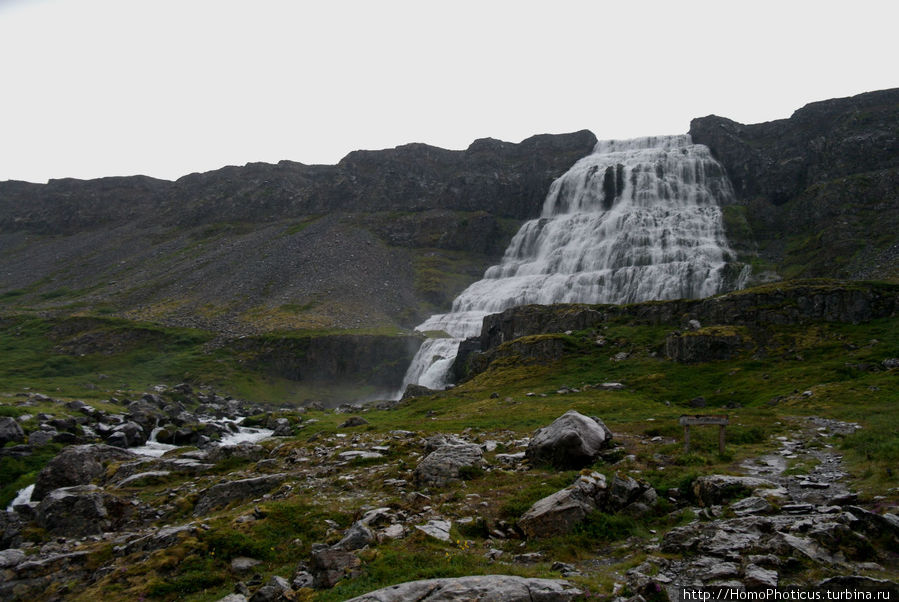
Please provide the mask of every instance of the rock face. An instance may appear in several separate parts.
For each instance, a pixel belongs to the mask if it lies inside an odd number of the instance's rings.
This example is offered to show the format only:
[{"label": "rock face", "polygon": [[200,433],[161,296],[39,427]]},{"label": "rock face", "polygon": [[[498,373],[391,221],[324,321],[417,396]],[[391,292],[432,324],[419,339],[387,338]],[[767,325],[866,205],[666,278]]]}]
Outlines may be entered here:
[{"label": "rock face", "polygon": [[727,332],[727,328],[707,328],[685,333],[677,333],[667,336],[665,344],[665,353],[668,358],[679,362],[688,363],[731,359],[744,345],[744,340],[738,333]]},{"label": "rock face", "polygon": [[573,410],[569,410],[551,424],[538,430],[530,441],[526,451],[526,458],[534,464],[549,464],[560,469],[580,468],[591,464],[598,458],[601,451],[611,443],[612,433],[599,418],[585,416]]},{"label": "rock face", "polygon": [[483,451],[479,445],[472,444],[464,443],[442,445],[426,456],[415,469],[414,476],[417,483],[424,486],[431,486],[440,487],[446,485],[449,481],[460,478],[460,469],[479,467],[482,463]]},{"label": "rock face", "polygon": [[893,234],[899,222],[899,88],[812,103],[796,111],[790,118],[747,126],[722,117],[710,116],[692,120],[689,130],[694,142],[709,146],[714,156],[723,164],[733,184],[738,205],[725,211],[729,239],[737,250],[756,250],[784,275],[866,278],[882,278],[894,274],[899,261]]},{"label": "rock face", "polygon": [[58,488],[79,485],[87,485],[93,480],[103,475],[106,469],[104,465],[114,461],[120,462],[131,461],[137,459],[136,455],[123,449],[101,444],[90,444],[67,447],[45,466],[38,475],[32,497],[32,501],[40,501],[51,491]]},{"label": "rock face", "polygon": [[404,602],[410,600],[417,600],[431,602],[443,602],[463,600],[477,600],[485,602],[562,602],[575,599],[583,593],[565,580],[533,579],[504,575],[485,575],[453,578],[422,580],[392,586],[378,590],[353,598],[348,602]]}]

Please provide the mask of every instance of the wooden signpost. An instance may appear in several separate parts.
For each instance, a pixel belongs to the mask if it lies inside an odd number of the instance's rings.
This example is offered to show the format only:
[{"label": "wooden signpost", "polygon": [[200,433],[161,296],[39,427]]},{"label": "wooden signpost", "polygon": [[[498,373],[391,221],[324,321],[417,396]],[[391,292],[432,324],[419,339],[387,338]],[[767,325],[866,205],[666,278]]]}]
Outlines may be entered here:
[{"label": "wooden signpost", "polygon": [[725,447],[725,429],[729,419],[727,415],[681,415],[678,423],[684,427],[684,453],[688,452],[690,443],[690,426],[709,425],[719,425],[719,453],[723,454]]}]

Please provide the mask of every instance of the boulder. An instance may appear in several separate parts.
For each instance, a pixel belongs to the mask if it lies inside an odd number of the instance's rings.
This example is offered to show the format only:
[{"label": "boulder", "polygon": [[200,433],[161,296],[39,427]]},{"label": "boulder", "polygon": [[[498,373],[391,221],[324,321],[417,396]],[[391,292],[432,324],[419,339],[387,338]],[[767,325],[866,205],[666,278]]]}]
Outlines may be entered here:
[{"label": "boulder", "polygon": [[44,497],[36,511],[36,523],[51,534],[69,537],[75,537],[100,534],[111,529],[112,525],[102,489],[94,485],[82,485],[55,489]]},{"label": "boulder", "polygon": [[463,443],[456,445],[445,445],[432,452],[421,461],[414,471],[415,480],[420,485],[442,487],[452,480],[458,479],[462,468],[481,466],[483,461],[483,452],[480,446],[468,443]]},{"label": "boulder", "polygon": [[15,419],[11,417],[0,417],[0,448],[7,444],[5,443],[12,442],[20,443],[24,441],[25,437],[24,431]]},{"label": "boulder", "polygon": [[101,444],[87,444],[68,447],[64,449],[44,467],[38,475],[32,495],[32,501],[39,501],[51,491],[63,487],[89,484],[93,480],[105,474],[106,469],[105,465],[111,462],[124,462],[138,459],[138,456],[123,449]]},{"label": "boulder", "polygon": [[451,578],[432,579],[409,582],[391,586],[353,598],[348,602],[404,602],[410,600],[426,600],[430,602],[442,602],[466,600],[477,600],[481,602],[565,602],[581,596],[583,592],[564,580],[528,578],[506,575],[485,575]]},{"label": "boulder", "polygon": [[54,430],[40,430],[32,432],[28,436],[28,444],[33,447],[40,447],[52,442],[58,433]]},{"label": "boulder", "polygon": [[606,492],[606,480],[604,475],[595,472],[590,475],[582,475],[570,486],[538,501],[519,519],[518,524],[527,537],[549,537],[568,533],[590,513],[598,508]]},{"label": "boulder", "polygon": [[533,464],[548,464],[560,469],[576,469],[590,465],[598,458],[602,449],[608,447],[612,438],[611,432],[600,419],[583,415],[573,410],[569,410],[548,426],[538,429],[526,449],[526,458]]},{"label": "boulder", "polygon": [[771,481],[756,477],[721,475],[710,475],[697,478],[693,483],[692,490],[697,500],[704,506],[724,504],[736,499],[749,496],[757,489],[777,488],[776,484]]},{"label": "boulder", "polygon": [[342,539],[332,547],[346,550],[358,550],[376,541],[376,537],[370,528],[362,521],[357,521],[349,528]]},{"label": "boulder", "polygon": [[244,501],[262,495],[282,483],[286,479],[286,474],[276,474],[225,482],[214,485],[203,492],[197,501],[193,512],[193,516],[201,516],[235,501]]},{"label": "boulder", "polygon": [[333,587],[339,581],[346,576],[353,575],[361,563],[360,559],[351,551],[326,547],[312,550],[310,570],[314,576],[313,585],[316,589],[325,589]]},{"label": "boulder", "polygon": [[245,459],[251,461],[257,461],[266,457],[268,453],[264,447],[250,442],[242,442],[234,445],[211,445],[206,451],[206,459],[211,462],[217,463],[230,458],[234,458]]},{"label": "boulder", "polygon": [[286,579],[277,575],[271,577],[269,581],[265,585],[261,587],[249,598],[249,602],[286,602],[293,599],[292,588]]},{"label": "boulder", "polygon": [[451,521],[440,519],[433,519],[422,525],[416,525],[415,528],[428,536],[442,541],[449,542],[451,538],[450,531],[452,527]]},{"label": "boulder", "polygon": [[11,548],[0,551],[0,569],[5,569],[14,567],[23,562],[27,557],[26,555],[21,549]]},{"label": "boulder", "polygon": [[340,428],[346,428],[360,426],[368,425],[369,422],[363,418],[358,416],[353,416],[344,421],[340,426]]}]

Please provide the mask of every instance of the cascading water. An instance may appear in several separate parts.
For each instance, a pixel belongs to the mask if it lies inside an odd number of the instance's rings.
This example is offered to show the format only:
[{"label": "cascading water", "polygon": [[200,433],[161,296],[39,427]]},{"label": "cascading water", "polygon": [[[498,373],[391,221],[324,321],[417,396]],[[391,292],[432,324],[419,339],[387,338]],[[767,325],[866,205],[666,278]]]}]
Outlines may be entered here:
[{"label": "cascading water", "polygon": [[720,206],[733,197],[732,188],[722,167],[712,157],[707,146],[693,144],[687,135],[598,142],[592,153],[575,164],[551,185],[540,218],[526,222],[511,241],[500,264],[489,268],[481,280],[472,284],[455,299],[451,313],[434,315],[415,329],[422,332],[442,331],[450,337],[426,339],[407,371],[401,391],[411,382],[437,389],[447,385],[447,375],[462,340],[479,334],[483,317],[510,307],[528,304],[577,303],[628,303],[647,300],[705,297],[742,286],[748,274],[748,266],[737,278],[725,279],[726,266],[735,256],[727,246]]}]

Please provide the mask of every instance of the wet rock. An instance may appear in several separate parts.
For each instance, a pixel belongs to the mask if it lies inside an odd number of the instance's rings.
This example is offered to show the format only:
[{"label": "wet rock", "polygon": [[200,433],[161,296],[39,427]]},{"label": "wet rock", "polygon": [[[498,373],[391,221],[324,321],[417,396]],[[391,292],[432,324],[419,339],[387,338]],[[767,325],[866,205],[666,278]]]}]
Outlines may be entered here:
[{"label": "wet rock", "polygon": [[32,496],[32,501],[39,501],[52,490],[67,486],[85,485],[105,474],[107,464],[111,462],[123,462],[137,459],[136,455],[123,449],[101,444],[89,444],[69,447],[64,449],[42,469],[37,478]]},{"label": "wet rock", "polygon": [[0,417],[0,448],[10,442],[20,443],[24,441],[25,437],[24,431],[15,419],[11,417]]},{"label": "wet rock", "polygon": [[568,533],[591,512],[597,509],[606,491],[606,477],[598,472],[587,476],[581,476],[570,486],[538,501],[519,519],[518,524],[527,537],[550,537]]},{"label": "wet rock", "polygon": [[603,448],[608,447],[611,441],[612,434],[602,421],[595,417],[588,417],[570,409],[548,426],[538,429],[528,446],[526,452],[526,458],[534,464],[548,464],[560,469],[581,468],[595,462]]},{"label": "wet rock", "polygon": [[216,484],[205,491],[197,501],[193,512],[193,516],[201,516],[236,501],[245,501],[264,494],[282,483],[286,479],[286,474],[274,474]]},{"label": "wet rock", "polygon": [[771,481],[755,477],[747,477],[724,475],[710,475],[697,478],[693,484],[693,493],[702,505],[709,506],[726,503],[732,500],[750,495],[755,489],[776,488],[776,484]]},{"label": "wet rock", "polygon": [[453,578],[433,579],[409,582],[384,588],[353,598],[349,602],[405,602],[409,600],[428,600],[428,602],[446,602],[456,600],[477,600],[483,602],[565,602],[581,596],[583,592],[564,580],[526,578],[506,575],[486,575]]},{"label": "wet rock", "polygon": [[441,487],[453,480],[458,479],[460,474],[460,469],[479,467],[483,464],[483,452],[480,446],[468,443],[464,443],[456,445],[445,445],[428,454],[414,470],[414,478],[419,485]]}]

